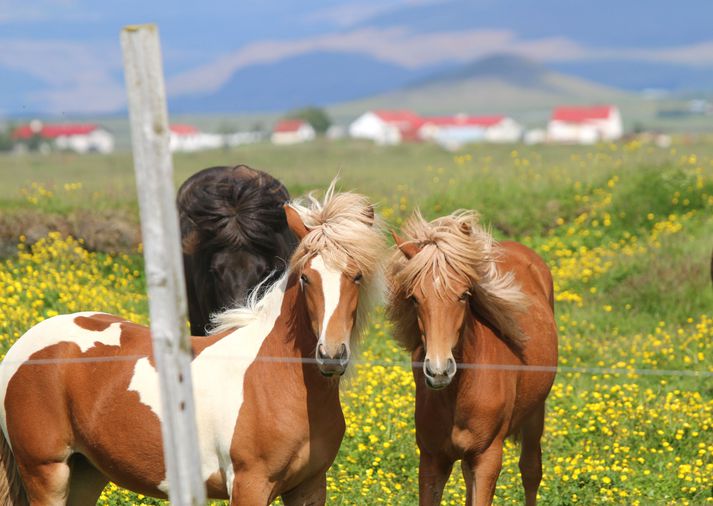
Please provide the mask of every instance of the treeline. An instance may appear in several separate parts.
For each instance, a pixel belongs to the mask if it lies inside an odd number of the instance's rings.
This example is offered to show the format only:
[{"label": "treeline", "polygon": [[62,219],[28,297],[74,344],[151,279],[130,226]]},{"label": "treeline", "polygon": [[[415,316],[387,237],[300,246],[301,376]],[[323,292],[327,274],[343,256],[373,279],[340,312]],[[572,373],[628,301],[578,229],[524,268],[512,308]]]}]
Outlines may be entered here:
[{"label": "treeline", "polygon": [[9,125],[4,128],[0,128],[0,152],[12,151],[14,143],[11,135],[13,128]]}]

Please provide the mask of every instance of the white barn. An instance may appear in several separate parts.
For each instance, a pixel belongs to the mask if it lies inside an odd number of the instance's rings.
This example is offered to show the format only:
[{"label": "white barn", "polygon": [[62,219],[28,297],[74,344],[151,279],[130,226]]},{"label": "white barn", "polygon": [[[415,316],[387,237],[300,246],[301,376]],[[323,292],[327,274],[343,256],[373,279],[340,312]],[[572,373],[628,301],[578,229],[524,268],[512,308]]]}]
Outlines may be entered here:
[{"label": "white barn", "polygon": [[115,143],[113,134],[101,126],[94,124],[44,124],[40,121],[36,120],[26,125],[18,127],[13,133],[12,138],[19,143],[27,143],[36,137],[49,148],[50,146],[60,150],[72,151],[82,154],[91,152],[106,153],[113,152]]},{"label": "white barn", "polygon": [[169,145],[171,152],[192,152],[210,149],[216,149],[221,147],[225,144],[225,140],[223,136],[219,134],[207,133],[202,132],[197,128],[191,125],[185,124],[172,124],[170,127]]},{"label": "white barn", "polygon": [[484,142],[503,143],[516,142],[521,139],[523,131],[522,126],[513,119],[505,116],[477,116],[458,115],[454,116],[425,118],[423,124],[418,131],[421,139],[433,141],[450,148],[456,148],[468,143],[477,142]]},{"label": "white barn", "polygon": [[316,133],[312,125],[305,121],[297,119],[285,119],[280,121],[274,126],[271,141],[274,144],[286,145],[306,142],[315,139]]},{"label": "white barn", "polygon": [[378,110],[365,112],[349,125],[349,134],[351,138],[368,139],[382,145],[391,145],[398,144],[404,141],[410,141],[421,140],[417,133],[423,122],[422,118],[410,111],[395,111]]},{"label": "white barn", "polygon": [[559,107],[555,108],[547,127],[547,141],[552,142],[591,144],[601,141],[612,141],[621,138],[623,131],[622,118],[619,110],[616,106],[607,105],[603,106],[583,106]]}]

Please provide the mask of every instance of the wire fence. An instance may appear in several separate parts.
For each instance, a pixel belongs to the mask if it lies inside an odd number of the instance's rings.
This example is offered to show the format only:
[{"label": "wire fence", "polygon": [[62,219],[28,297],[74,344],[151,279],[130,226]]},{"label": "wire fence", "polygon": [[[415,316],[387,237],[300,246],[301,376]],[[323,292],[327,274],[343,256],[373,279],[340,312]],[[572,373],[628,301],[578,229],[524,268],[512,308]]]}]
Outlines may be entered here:
[{"label": "wire fence", "polygon": [[[519,364],[496,364],[458,363],[457,368],[463,370],[471,370],[555,373],[575,373],[591,375],[663,376],[709,378],[713,378],[713,371],[696,369],[667,369],[612,367],[572,366],[562,365],[550,366]],[[2,363],[22,366],[50,365],[117,362],[130,362],[149,357],[146,355],[120,355],[116,356],[90,357],[44,358],[12,361],[3,359]],[[319,361],[315,358],[300,357],[226,355],[218,357],[212,356],[210,360],[245,362],[259,362],[316,365],[320,363],[337,365],[338,361],[325,360]],[[353,358],[348,362],[352,366],[368,366],[395,367],[407,369],[411,368],[415,369],[423,367],[423,362],[415,361],[381,360]]]}]

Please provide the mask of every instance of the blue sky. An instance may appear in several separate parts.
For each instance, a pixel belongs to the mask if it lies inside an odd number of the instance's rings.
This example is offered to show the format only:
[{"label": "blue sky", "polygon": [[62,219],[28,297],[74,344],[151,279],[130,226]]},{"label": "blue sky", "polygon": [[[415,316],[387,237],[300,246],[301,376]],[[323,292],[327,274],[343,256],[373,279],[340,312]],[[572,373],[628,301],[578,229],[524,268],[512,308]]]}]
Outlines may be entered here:
[{"label": "blue sky", "polygon": [[547,63],[613,60],[659,62],[696,67],[713,67],[713,1],[689,0],[677,3],[673,10],[669,1],[497,0],[319,0],[304,2],[281,0],[250,0],[182,2],[160,0],[111,2],[94,0],[0,0],[0,97],[0,110],[101,113],[119,110],[125,103],[118,31],[126,24],[156,22],[160,28],[169,93],[173,96],[207,93],[217,90],[236,70],[316,51],[327,51],[363,54],[380,61],[411,69],[465,62],[497,52],[513,52]]}]

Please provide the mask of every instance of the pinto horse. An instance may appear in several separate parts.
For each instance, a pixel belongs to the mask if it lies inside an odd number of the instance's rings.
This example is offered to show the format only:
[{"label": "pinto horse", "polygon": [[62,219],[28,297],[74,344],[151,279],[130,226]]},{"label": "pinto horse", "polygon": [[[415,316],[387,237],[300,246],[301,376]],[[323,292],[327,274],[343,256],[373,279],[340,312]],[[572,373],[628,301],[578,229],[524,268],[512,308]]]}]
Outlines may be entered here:
[{"label": "pinto horse", "polygon": [[[520,436],[522,445],[520,467],[527,505],[534,505],[542,474],[540,441],[544,426],[545,402],[554,380],[553,368],[557,363],[557,337],[553,309],[552,278],[546,265],[531,249],[513,242],[495,243],[491,235],[479,225],[475,213],[463,211],[427,222],[417,213],[404,226],[405,239],[393,233],[397,246],[389,272],[390,287],[388,312],[395,325],[395,337],[412,355],[413,361],[423,365],[413,370],[416,386],[416,435],[420,453],[419,480],[419,500],[421,505],[439,504],[454,462],[460,459],[467,487],[467,505],[491,505],[502,462],[503,442],[510,435]],[[543,366],[545,370],[529,370],[522,366]]]},{"label": "pinto horse", "polygon": [[191,331],[195,335],[205,335],[211,314],[245,303],[250,292],[268,277],[274,281],[283,273],[297,242],[288,228],[282,207],[289,199],[288,191],[279,181],[267,173],[253,169],[245,165],[206,168],[193,175],[184,182],[178,190],[177,201],[183,247],[183,253]]},{"label": "pinto horse", "polygon": [[[336,455],[346,428],[339,399],[339,377],[348,365],[351,350],[380,291],[385,241],[367,199],[354,193],[335,193],[332,185],[321,203],[315,199],[285,206],[287,223],[300,241],[286,273],[260,296],[253,295],[247,305],[216,315],[212,335],[192,338],[192,370],[202,472],[209,498],[230,499],[230,505],[267,505],[280,495],[286,505],[325,504],[327,471]],[[34,326],[11,347],[0,367],[0,410],[2,458],[0,477],[0,504],[22,504],[27,498],[32,506],[65,504],[84,505],[95,503],[108,480],[145,495],[167,497],[167,486],[160,427],[162,419],[157,376],[148,328],[108,314],[87,312],[53,317]]]}]

